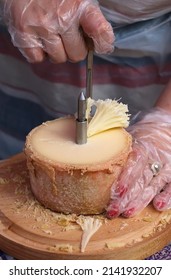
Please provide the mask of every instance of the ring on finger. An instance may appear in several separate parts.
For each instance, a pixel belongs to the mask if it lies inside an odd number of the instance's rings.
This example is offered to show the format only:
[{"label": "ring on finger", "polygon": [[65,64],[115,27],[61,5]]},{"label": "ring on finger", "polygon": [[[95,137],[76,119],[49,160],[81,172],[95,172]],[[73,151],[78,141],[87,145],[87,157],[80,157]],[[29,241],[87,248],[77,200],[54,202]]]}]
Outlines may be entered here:
[{"label": "ring on finger", "polygon": [[157,162],[153,162],[150,166],[150,168],[153,174],[153,176],[157,176],[160,171],[162,167],[162,164],[161,163],[156,161]]}]

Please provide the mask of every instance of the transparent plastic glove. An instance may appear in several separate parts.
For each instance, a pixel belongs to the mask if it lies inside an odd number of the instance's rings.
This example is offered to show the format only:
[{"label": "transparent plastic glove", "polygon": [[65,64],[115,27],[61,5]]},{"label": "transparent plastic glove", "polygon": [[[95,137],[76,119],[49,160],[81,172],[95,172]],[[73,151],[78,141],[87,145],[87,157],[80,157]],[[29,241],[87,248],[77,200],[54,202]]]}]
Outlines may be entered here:
[{"label": "transparent plastic glove", "polygon": [[[143,117],[143,119],[128,128],[129,131],[133,138],[133,146],[126,165],[119,179],[117,186],[113,184],[112,188],[111,201],[107,209],[107,217],[112,218],[116,217],[121,214],[126,217],[131,217],[142,211],[151,201],[157,210],[162,211],[171,208],[171,114],[159,109],[154,109],[152,111]],[[159,163],[161,167],[158,173],[155,175],[150,166],[155,162]]]},{"label": "transparent plastic glove", "polygon": [[82,60],[86,57],[87,51],[85,36],[91,37],[93,39],[95,51],[98,53],[109,53],[113,51],[114,34],[111,25],[106,20],[101,12],[97,0],[2,0],[4,3],[4,18],[6,23],[14,45],[19,48],[23,55],[31,62],[38,62],[43,60],[46,54],[50,57],[50,59],[57,63],[61,63],[69,60],[74,62]]}]

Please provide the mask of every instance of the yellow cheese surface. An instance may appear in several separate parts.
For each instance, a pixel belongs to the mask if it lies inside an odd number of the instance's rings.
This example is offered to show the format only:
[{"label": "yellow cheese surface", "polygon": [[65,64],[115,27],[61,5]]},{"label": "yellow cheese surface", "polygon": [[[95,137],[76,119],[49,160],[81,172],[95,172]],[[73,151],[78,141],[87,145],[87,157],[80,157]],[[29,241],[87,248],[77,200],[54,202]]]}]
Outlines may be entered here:
[{"label": "yellow cheese surface", "polygon": [[38,154],[43,156],[50,160],[60,163],[79,165],[90,164],[94,164],[102,162],[109,160],[115,156],[119,155],[127,145],[128,141],[127,135],[123,128],[114,128],[98,134],[87,139],[87,143],[82,145],[76,144],[75,140],[76,130],[76,126],[75,119],[71,118],[62,118],[47,122],[36,128],[33,132],[30,139],[31,141],[32,149],[36,151]]}]

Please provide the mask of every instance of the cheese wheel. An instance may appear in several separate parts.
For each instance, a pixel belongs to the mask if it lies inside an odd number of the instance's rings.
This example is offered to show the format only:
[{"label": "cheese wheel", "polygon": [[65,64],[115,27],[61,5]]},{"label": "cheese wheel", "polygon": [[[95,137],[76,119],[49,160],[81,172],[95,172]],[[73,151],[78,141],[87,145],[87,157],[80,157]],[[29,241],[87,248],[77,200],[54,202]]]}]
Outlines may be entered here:
[{"label": "cheese wheel", "polygon": [[126,161],[131,148],[131,136],[122,128],[117,128],[111,129],[88,138],[87,143],[82,145],[78,145],[75,140],[76,130],[76,123],[74,117],[66,117],[44,123],[31,131],[26,139],[25,152],[27,159],[27,163],[30,175],[30,181],[32,190],[36,198],[46,207],[58,212],[81,214],[98,214],[104,212],[110,200],[110,193],[111,187],[116,181]]}]

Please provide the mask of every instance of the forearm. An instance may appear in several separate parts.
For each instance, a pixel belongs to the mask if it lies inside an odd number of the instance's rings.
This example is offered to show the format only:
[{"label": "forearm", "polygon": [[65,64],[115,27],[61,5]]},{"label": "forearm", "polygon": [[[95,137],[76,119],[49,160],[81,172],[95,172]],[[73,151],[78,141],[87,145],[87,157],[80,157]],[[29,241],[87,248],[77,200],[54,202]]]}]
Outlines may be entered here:
[{"label": "forearm", "polygon": [[170,79],[166,87],[158,99],[155,105],[155,107],[158,107],[171,113],[171,79]]}]

